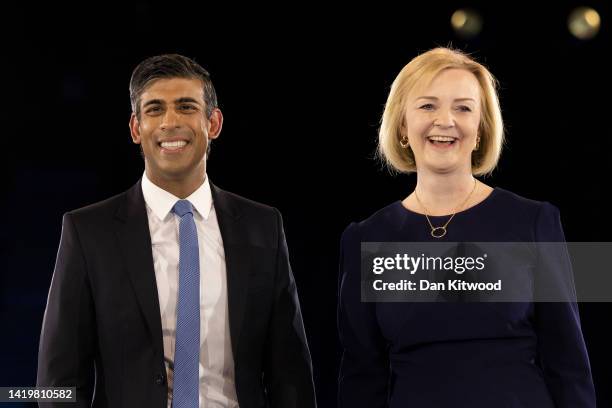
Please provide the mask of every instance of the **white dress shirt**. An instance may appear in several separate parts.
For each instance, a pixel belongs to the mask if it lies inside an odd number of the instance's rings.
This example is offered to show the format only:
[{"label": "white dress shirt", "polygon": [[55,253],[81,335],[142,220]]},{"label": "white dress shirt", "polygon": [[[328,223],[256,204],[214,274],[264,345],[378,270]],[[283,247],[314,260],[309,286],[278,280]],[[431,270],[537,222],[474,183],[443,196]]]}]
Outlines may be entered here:
[{"label": "white dress shirt", "polygon": [[[234,379],[234,364],[230,339],[228,312],[226,267],[223,243],[212,199],[210,184],[207,175],[204,183],[186,199],[190,201],[194,209],[194,219],[198,235],[200,270],[200,353],[199,376],[199,407],[212,408],[238,408]],[[179,198],[152,183],[144,173],[142,180],[142,189],[146,205],[160,308],[163,337],[164,358],[166,367],[168,387],[168,408],[172,403],[173,378],[179,273],[179,217],[171,211],[174,205]]]}]

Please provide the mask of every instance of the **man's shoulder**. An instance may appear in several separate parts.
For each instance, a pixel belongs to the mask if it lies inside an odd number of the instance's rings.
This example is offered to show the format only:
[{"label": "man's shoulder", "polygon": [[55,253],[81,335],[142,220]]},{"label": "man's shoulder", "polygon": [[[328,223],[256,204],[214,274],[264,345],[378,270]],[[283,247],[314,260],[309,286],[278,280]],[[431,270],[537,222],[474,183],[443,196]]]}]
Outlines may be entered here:
[{"label": "man's shoulder", "polygon": [[74,219],[85,220],[93,220],[95,219],[104,220],[114,216],[122,204],[126,201],[128,194],[133,193],[138,193],[135,189],[139,188],[139,183],[138,183],[129,189],[120,193],[100,201],[78,208],[69,211],[65,213]]},{"label": "man's shoulder", "polygon": [[276,216],[280,213],[275,207],[253,200],[232,192],[223,189],[213,184],[211,187],[213,191],[213,198],[215,202],[215,207],[225,210],[233,212],[237,215],[242,215],[258,217],[259,216]]}]

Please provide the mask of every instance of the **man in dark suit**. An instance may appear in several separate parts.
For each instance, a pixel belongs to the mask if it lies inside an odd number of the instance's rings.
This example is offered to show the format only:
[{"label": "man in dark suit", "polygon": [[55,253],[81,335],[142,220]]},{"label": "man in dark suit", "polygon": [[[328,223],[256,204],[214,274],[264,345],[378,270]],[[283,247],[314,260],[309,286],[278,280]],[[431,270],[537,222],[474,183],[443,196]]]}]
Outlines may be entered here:
[{"label": "man in dark suit", "polygon": [[110,407],[249,407],[308,408],[316,406],[310,355],[305,336],[294,278],[290,268],[281,215],[277,210],[219,189],[208,180],[205,164],[211,141],[220,135],[223,119],[208,72],[191,59],[175,54],[148,58],[135,69],[129,86],[133,111],[129,124],[134,144],[140,144],[146,165],[143,177],[130,190],[101,202],[64,214],[60,245],[43,322],[38,359],[37,386],[76,386],[77,406]]}]

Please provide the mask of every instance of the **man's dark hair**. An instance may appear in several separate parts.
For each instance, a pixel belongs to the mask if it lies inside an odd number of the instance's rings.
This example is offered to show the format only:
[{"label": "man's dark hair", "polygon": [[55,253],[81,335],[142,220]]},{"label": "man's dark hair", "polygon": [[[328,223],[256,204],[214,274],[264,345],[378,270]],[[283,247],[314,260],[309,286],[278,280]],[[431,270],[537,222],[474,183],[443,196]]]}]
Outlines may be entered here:
[{"label": "man's dark hair", "polygon": [[217,108],[217,96],[209,74],[203,67],[190,58],[177,54],[165,54],[148,58],[141,62],[134,70],[132,74],[129,87],[132,110],[136,115],[140,119],[140,98],[146,87],[153,81],[160,79],[180,78],[193,79],[198,79],[202,81],[206,116],[209,119],[213,109]]}]

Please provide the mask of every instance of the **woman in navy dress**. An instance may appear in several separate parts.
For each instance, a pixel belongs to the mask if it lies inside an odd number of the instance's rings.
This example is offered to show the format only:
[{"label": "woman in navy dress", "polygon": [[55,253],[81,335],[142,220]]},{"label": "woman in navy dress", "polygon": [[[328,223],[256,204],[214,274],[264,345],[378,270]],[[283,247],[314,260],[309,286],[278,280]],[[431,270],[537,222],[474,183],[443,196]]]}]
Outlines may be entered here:
[{"label": "woman in navy dress", "polygon": [[581,330],[576,302],[464,303],[362,302],[360,288],[360,242],[565,242],[558,209],[554,205],[525,198],[499,187],[490,187],[474,177],[490,174],[496,166],[504,143],[503,126],[494,78],[486,68],[460,51],[438,48],[419,55],[404,67],[392,85],[383,116],[379,136],[379,153],[390,169],[403,173],[416,172],[416,188],[403,200],[392,203],[363,221],[349,225],[343,234],[341,242],[338,323],[343,351],[340,370],[338,402],[340,408],[443,408],[448,407],[595,408],[595,395],[588,356]]}]

